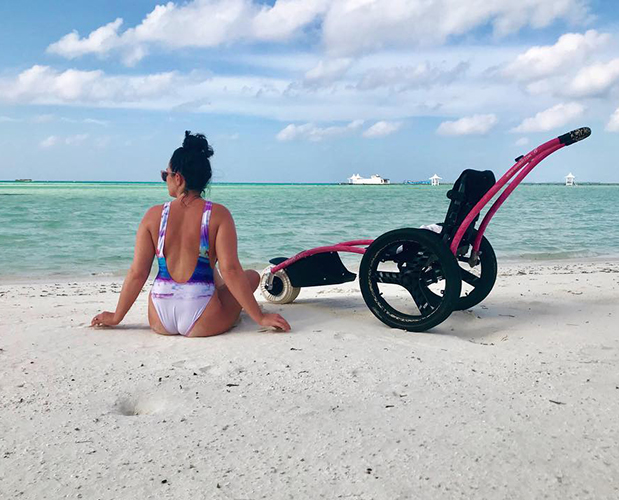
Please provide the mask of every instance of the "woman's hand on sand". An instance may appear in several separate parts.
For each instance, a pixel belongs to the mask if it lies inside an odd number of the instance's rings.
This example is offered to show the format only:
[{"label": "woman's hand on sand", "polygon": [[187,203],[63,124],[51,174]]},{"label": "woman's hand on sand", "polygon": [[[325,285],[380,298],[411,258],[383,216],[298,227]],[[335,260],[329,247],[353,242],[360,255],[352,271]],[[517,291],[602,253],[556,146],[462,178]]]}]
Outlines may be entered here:
[{"label": "woman's hand on sand", "polygon": [[93,318],[90,325],[94,327],[99,326],[116,326],[121,322],[115,319],[115,314],[111,312],[105,311],[98,314]]},{"label": "woman's hand on sand", "polygon": [[262,318],[259,322],[260,326],[267,327],[273,327],[279,330],[286,332],[290,331],[291,328],[289,324],[281,315],[274,313],[267,313],[269,314],[264,314]]}]

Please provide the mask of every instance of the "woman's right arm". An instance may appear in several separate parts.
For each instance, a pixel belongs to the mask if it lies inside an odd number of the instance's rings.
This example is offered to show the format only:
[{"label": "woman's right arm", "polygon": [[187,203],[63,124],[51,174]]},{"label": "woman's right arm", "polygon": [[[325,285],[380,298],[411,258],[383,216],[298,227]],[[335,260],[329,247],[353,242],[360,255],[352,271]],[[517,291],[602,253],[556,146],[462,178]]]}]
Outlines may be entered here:
[{"label": "woman's right arm", "polygon": [[263,313],[254,296],[238,258],[237,247],[237,236],[234,221],[229,211],[224,207],[219,205],[221,212],[221,220],[217,232],[215,244],[215,249],[221,274],[229,290],[242,307],[256,323],[262,326],[271,326],[286,331],[290,331],[290,326],[280,314],[267,314]]},{"label": "woman's right arm", "polygon": [[134,303],[148,278],[152,265],[155,254],[155,248],[149,226],[156,227],[157,221],[160,217],[161,208],[156,206],[148,210],[138,227],[133,261],[124,281],[115,312],[104,311],[93,318],[91,322],[91,326],[114,326],[120,323]]}]

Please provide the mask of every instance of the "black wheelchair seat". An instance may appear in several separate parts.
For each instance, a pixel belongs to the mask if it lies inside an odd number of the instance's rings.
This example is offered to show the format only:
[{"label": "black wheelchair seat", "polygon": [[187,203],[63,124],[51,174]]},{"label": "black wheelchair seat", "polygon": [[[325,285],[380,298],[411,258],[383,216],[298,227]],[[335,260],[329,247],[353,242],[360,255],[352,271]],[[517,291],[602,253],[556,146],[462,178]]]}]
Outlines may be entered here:
[{"label": "black wheelchair seat", "polygon": [[[483,171],[467,169],[463,171],[454,184],[452,189],[447,192],[447,196],[451,201],[443,224],[443,228],[441,234],[446,241],[451,241],[453,238],[457,229],[472,209],[491,188],[496,182],[493,172],[489,170]],[[479,214],[471,223],[462,242],[466,243],[470,241],[470,236],[479,217]]]}]

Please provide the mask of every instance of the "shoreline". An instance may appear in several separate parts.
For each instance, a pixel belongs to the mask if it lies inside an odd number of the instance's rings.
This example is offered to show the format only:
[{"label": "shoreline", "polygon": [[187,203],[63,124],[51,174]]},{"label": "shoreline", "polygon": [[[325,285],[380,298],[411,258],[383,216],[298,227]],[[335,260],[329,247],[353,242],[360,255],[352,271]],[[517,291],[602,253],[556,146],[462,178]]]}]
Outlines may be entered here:
[{"label": "shoreline", "polygon": [[[123,282],[127,269],[114,274],[108,273],[95,273],[90,275],[80,274],[70,276],[65,274],[38,276],[21,275],[15,276],[0,276],[0,287],[14,285],[72,283],[105,282],[118,281]],[[553,268],[558,266],[595,265],[607,264],[612,265],[619,264],[619,255],[616,256],[601,256],[582,258],[548,259],[521,259],[502,257],[498,256],[499,276],[503,269],[527,267]],[[351,265],[347,262],[343,262],[352,272],[357,273],[360,257],[356,265]],[[254,269],[261,273],[268,265],[243,267],[247,269]],[[158,272],[154,264],[147,284],[153,280]]]}]

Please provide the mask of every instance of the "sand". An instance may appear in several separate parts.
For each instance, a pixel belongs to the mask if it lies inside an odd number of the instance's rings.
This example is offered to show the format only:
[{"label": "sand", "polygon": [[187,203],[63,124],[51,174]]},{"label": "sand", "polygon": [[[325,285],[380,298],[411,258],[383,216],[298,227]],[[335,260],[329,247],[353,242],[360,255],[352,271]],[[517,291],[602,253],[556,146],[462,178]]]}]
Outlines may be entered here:
[{"label": "sand", "polygon": [[203,339],[159,336],[148,331],[145,292],[118,329],[92,329],[87,326],[93,314],[115,306],[121,283],[117,280],[0,284],[0,498],[73,498],[96,499],[146,498],[281,499],[407,499],[412,498],[619,499],[619,262],[521,264],[502,268],[495,289],[482,305],[453,315],[430,333],[418,334],[389,329],[373,317],[362,300],[357,284],[303,290],[294,305],[265,307],[284,314],[294,328],[290,334],[264,333],[247,316],[229,334]]}]

